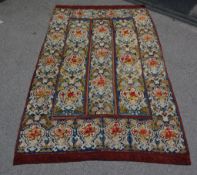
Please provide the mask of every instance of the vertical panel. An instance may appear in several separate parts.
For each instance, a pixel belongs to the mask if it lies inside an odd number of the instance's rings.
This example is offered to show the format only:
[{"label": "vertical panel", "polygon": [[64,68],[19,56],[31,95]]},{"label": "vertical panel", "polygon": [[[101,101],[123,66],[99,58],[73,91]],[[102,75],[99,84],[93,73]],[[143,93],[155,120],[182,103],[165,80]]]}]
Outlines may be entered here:
[{"label": "vertical panel", "polygon": [[90,20],[81,20],[71,19],[69,25],[69,31],[66,42],[66,45],[64,53],[64,59],[62,65],[60,69],[58,80],[54,105],[53,110],[53,116],[68,116],[83,115],[85,107],[85,92],[86,86],[85,88],[86,82],[86,69],[88,57],[89,42],[90,24]]},{"label": "vertical panel", "polygon": [[160,46],[158,37],[154,28],[150,17],[145,8],[139,11],[135,10],[132,11],[137,31],[139,40],[140,47],[140,51],[142,56],[142,62],[144,73],[145,81],[147,86],[147,90],[149,97],[151,110],[153,116],[162,116],[166,122],[170,117],[178,115],[177,110],[175,99],[173,95],[172,89],[166,72],[162,54]]},{"label": "vertical panel", "polygon": [[112,30],[111,21],[109,20],[104,20],[100,19],[102,20],[93,20],[92,31],[92,40],[90,59],[91,63],[90,64],[89,89],[88,96],[89,94],[88,103],[88,111],[90,115],[97,114],[114,114],[114,99],[113,82],[114,84],[113,78],[114,74],[113,73],[113,34]]},{"label": "vertical panel", "polygon": [[150,114],[148,103],[148,98],[146,93],[144,81],[143,76],[143,72],[142,68],[141,61],[137,37],[134,26],[132,18],[126,18],[122,19],[118,18],[113,20],[114,28],[115,32],[116,58],[116,78],[117,84],[118,106],[118,113],[122,115],[130,115],[145,116]]}]

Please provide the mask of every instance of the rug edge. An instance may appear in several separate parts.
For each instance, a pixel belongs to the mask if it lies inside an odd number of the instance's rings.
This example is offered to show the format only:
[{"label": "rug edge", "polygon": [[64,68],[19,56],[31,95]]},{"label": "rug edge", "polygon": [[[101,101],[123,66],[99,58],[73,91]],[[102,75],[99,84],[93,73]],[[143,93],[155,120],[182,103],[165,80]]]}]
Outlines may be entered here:
[{"label": "rug edge", "polygon": [[186,153],[173,155],[173,154],[162,153],[158,153],[154,152],[155,153],[139,152],[128,152],[106,151],[95,151],[93,152],[83,152],[57,153],[39,154],[41,155],[32,154],[16,153],[14,157],[13,164],[14,165],[30,164],[51,163],[61,163],[70,162],[91,161],[131,161],[149,163],[165,164],[182,165],[191,165],[191,162],[190,157],[188,152]]},{"label": "rug edge", "polygon": [[109,9],[124,8],[146,8],[146,6],[144,5],[139,4],[141,5],[70,5],[58,4],[54,7],[57,8],[69,8],[84,9]]}]

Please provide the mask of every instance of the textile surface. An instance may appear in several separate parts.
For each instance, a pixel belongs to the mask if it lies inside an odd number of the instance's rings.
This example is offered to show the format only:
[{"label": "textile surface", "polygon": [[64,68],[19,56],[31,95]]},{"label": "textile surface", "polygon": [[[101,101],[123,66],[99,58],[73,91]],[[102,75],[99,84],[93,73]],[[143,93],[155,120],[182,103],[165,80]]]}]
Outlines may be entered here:
[{"label": "textile surface", "polygon": [[148,12],[144,6],[59,6],[55,8],[49,24],[49,29],[42,47],[32,80],[23,115],[16,146],[14,164],[58,162],[89,160],[127,160],[162,163],[183,164],[190,164],[189,152],[178,108],[164,62],[158,36],[152,20]]}]

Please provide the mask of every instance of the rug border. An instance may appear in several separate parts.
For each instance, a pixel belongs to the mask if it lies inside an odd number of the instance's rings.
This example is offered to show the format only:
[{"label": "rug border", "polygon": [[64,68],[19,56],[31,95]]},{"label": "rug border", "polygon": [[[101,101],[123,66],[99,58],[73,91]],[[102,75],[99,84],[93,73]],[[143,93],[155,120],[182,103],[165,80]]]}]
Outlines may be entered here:
[{"label": "rug border", "polygon": [[63,153],[59,152],[55,153],[39,153],[39,155],[33,154],[16,153],[14,158],[14,162],[13,165],[28,164],[50,163],[59,163],[70,162],[91,161],[133,161],[137,162],[154,163],[166,164],[183,165],[191,165],[190,156],[186,153],[182,154],[178,154],[174,155],[173,153],[166,154],[168,153],[147,152],[131,151],[127,152],[107,151],[102,151],[96,150],[98,151],[88,152],[85,151],[83,152],[78,151],[74,152],[69,152]]},{"label": "rug border", "polygon": [[57,8],[64,8],[79,9],[117,9],[121,8],[122,10],[122,8],[126,9],[135,8],[146,8],[145,5],[68,5],[58,4],[54,7]]},{"label": "rug border", "polygon": [[[46,34],[35,66],[33,75],[31,81],[26,99],[25,105],[20,122],[18,130],[15,148],[15,152],[13,161],[13,165],[28,164],[50,163],[71,162],[88,161],[92,160],[115,161],[131,161],[151,163],[171,164],[178,165],[191,165],[190,153],[189,150],[188,143],[186,138],[181,116],[175,95],[173,89],[171,81],[169,77],[164,57],[163,56],[163,52],[158,33],[151,15],[145,5],[113,5],[99,6],[93,5],[89,6],[73,5],[64,5],[58,4],[53,8],[52,14],[54,14],[55,9],[58,8],[94,9],[116,9],[123,8],[127,9],[134,8],[146,8],[149,15],[153,24],[153,27],[157,36],[161,51],[161,55],[163,60],[165,69],[170,86],[171,91],[176,105],[179,116],[180,123],[185,141],[186,148],[187,152],[182,154],[180,153],[176,154],[172,153],[146,152],[138,151],[120,152],[114,151],[98,151],[100,150],[89,152],[83,152],[81,151],[61,153],[39,153],[39,155],[34,154],[20,153],[17,152],[17,147],[19,144],[18,142],[19,138],[19,134],[22,126],[22,122],[24,118],[24,115],[30,93],[30,88],[31,88],[41,55],[43,50],[44,44],[46,40],[47,34]],[[49,24],[52,19],[52,15],[48,23]],[[47,31],[47,33],[49,29],[49,25]]]}]

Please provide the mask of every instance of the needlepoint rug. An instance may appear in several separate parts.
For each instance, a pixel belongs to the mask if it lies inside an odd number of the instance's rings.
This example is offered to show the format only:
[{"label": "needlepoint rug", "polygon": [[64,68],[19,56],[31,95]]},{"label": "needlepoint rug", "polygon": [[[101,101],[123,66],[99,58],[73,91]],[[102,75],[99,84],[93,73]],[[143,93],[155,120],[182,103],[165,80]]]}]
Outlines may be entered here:
[{"label": "needlepoint rug", "polygon": [[178,107],[166,69],[158,36],[154,24],[148,11],[144,6],[79,6],[57,5],[54,9],[49,25],[48,31],[41,50],[30,87],[18,135],[15,152],[14,164],[46,163],[91,160],[111,160],[134,161],[175,164],[190,164],[189,152]]}]

